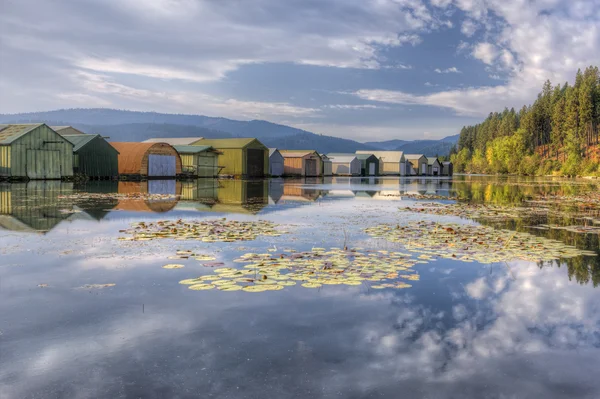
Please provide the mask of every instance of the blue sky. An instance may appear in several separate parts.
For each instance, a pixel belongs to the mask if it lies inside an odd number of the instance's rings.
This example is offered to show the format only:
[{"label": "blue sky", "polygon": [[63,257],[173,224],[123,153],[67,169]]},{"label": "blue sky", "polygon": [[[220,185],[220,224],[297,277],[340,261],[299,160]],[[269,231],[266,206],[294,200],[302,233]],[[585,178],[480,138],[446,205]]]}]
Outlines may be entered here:
[{"label": "blue sky", "polygon": [[545,79],[555,82],[571,81],[577,68],[600,64],[600,0],[177,0],[4,0],[0,17],[0,114],[77,107],[107,107],[134,110],[200,114],[238,119],[264,119],[321,133],[360,140],[439,138],[459,132],[461,126],[479,121],[491,111],[532,102]]}]

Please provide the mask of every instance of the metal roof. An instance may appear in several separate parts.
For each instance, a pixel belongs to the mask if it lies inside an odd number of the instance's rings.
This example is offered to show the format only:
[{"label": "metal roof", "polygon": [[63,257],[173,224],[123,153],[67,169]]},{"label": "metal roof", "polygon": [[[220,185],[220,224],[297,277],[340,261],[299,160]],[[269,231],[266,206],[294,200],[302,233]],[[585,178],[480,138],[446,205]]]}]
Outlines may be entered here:
[{"label": "metal roof", "polygon": [[37,128],[44,125],[42,122],[38,124],[23,124],[1,125],[5,127],[0,131],[0,145],[8,145],[24,135]]},{"label": "metal roof", "polygon": [[77,129],[71,126],[50,126],[51,129],[62,135],[87,134]]},{"label": "metal roof", "polygon": [[439,161],[437,157],[432,157],[434,158],[427,158],[428,160],[428,165],[432,165],[436,162],[434,161],[438,161],[439,164]]},{"label": "metal roof", "polygon": [[356,157],[360,160],[365,160],[373,156],[373,157],[378,158],[374,154],[368,153],[370,154],[364,154],[360,153],[362,154],[356,154]]},{"label": "metal roof", "polygon": [[349,163],[357,159],[356,154],[342,154],[330,153],[332,154],[327,154],[327,155],[330,159],[332,163]]},{"label": "metal roof", "polygon": [[210,146],[205,146],[185,145],[173,145],[173,146],[178,153],[182,154],[197,154],[203,152],[219,152],[215,150],[214,149],[214,148]]},{"label": "metal roof", "polygon": [[356,154],[372,154],[377,157],[382,159],[384,163],[400,163],[404,154],[402,151],[370,151],[362,150],[360,151],[356,151]]},{"label": "metal roof", "polygon": [[178,145],[184,146],[185,145],[191,145],[198,141],[203,139],[203,137],[182,137],[178,138],[153,138],[143,141],[145,143],[165,143],[169,144],[173,146]]},{"label": "metal roof", "polygon": [[217,149],[230,149],[243,148],[255,141],[261,144],[256,138],[231,138],[229,139],[205,139],[199,140],[193,144],[196,145],[208,145],[213,147]]},{"label": "metal roof", "polygon": [[291,158],[300,158],[309,155],[318,154],[316,151],[312,150],[279,150],[280,154],[281,153],[284,158],[288,157]]},{"label": "metal roof", "polygon": [[269,157],[273,155],[275,152],[279,152],[277,148],[269,148]]},{"label": "metal roof", "polygon": [[404,155],[407,160],[409,159],[414,160],[422,158],[420,157],[425,157],[424,154],[406,154]]},{"label": "metal roof", "polygon": [[97,134],[93,135],[87,134],[74,134],[72,135],[63,135],[62,137],[69,141],[70,142],[74,145],[73,151],[76,152],[97,137],[101,136]]}]

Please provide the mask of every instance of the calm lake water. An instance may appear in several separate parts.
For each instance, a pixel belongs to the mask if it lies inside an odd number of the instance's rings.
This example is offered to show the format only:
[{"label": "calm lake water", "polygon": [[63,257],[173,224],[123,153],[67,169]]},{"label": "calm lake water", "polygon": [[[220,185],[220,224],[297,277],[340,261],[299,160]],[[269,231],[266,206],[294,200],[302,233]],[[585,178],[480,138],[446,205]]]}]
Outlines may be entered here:
[{"label": "calm lake water", "polygon": [[[510,207],[547,195],[573,195],[600,190],[597,183],[579,181],[458,176],[451,180],[380,178],[345,178],[255,181],[152,181],[148,183],[91,182],[82,186],[58,182],[0,185],[0,398],[582,398],[600,398],[600,257],[585,256],[543,265],[520,260],[487,265],[440,258],[413,266],[420,279],[404,289],[373,289],[369,281],[357,286],[325,285],[317,289],[296,285],[277,291],[257,292],[193,291],[178,281],[214,273],[195,259],[169,260],[180,249],[212,255],[227,267],[244,268],[233,260],[246,253],[279,253],[287,249],[305,251],[317,247],[360,247],[366,250],[403,250],[400,245],[367,236],[363,229],[383,223],[401,224],[417,220],[478,224],[466,218],[399,211],[403,207],[433,202],[450,204],[457,200]],[[289,233],[278,237],[260,236],[254,241],[210,243],[192,240],[119,241],[131,223],[182,219],[211,220],[220,218],[244,221],[271,220]],[[551,218],[481,222],[499,228],[524,231],[600,254],[599,235],[531,228],[541,224],[573,224],[570,216],[556,215]],[[599,209],[583,209],[591,223],[600,219]],[[182,263],[185,268],[168,270],[161,267],[169,263]],[[116,284],[105,288],[80,288],[92,284]],[[138,192],[158,195],[131,198]],[[77,197],[82,191],[96,195]]]}]

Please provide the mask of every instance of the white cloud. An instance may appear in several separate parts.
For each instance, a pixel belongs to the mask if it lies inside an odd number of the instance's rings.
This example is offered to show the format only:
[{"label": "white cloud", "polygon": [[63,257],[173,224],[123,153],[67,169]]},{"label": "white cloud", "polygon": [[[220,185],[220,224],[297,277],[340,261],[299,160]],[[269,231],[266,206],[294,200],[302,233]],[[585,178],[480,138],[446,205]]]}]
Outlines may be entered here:
[{"label": "white cloud", "polygon": [[373,109],[390,109],[390,107],[381,105],[367,104],[349,105],[351,104],[334,104],[330,105],[326,105],[324,108],[336,109],[349,110]]},{"label": "white cloud", "polygon": [[451,67],[443,70],[439,68],[436,68],[434,71],[439,74],[458,73],[463,73],[455,67]]},{"label": "white cloud", "polygon": [[[142,89],[118,83],[106,75],[84,72],[80,72],[73,77],[79,85],[95,95],[102,95],[115,101],[122,99],[130,100],[134,104],[139,104],[141,110],[151,109],[162,112],[201,112],[214,115],[251,119],[281,117],[311,117],[317,115],[321,110],[316,108],[296,106],[286,102],[272,102],[250,101],[219,97],[196,92],[171,90],[162,91]],[[60,94],[68,99],[72,94]]]},{"label": "white cloud", "polygon": [[475,58],[480,60],[489,65],[493,64],[499,53],[497,48],[494,44],[483,42],[485,43],[479,43],[475,46],[472,54]]},{"label": "white cloud", "polygon": [[461,31],[465,36],[470,37],[474,35],[478,28],[478,24],[476,24],[473,20],[469,19],[466,19],[463,23],[461,27]]}]

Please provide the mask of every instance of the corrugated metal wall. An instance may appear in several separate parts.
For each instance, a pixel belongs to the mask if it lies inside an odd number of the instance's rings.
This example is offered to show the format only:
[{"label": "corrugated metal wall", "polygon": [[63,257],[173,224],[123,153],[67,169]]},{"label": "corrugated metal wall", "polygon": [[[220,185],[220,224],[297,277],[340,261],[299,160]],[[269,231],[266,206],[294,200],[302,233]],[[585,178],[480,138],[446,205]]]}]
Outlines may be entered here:
[{"label": "corrugated metal wall", "polygon": [[118,152],[110,144],[100,137],[96,137],[75,153],[77,159],[74,164],[77,165],[77,173],[83,174],[89,177],[96,178],[110,178],[118,176]]},{"label": "corrugated metal wall", "polygon": [[11,145],[11,161],[10,174],[4,176],[21,177],[28,177],[31,179],[59,179],[62,177],[69,177],[73,176],[73,145],[61,136],[45,125],[40,126],[14,141]]}]

